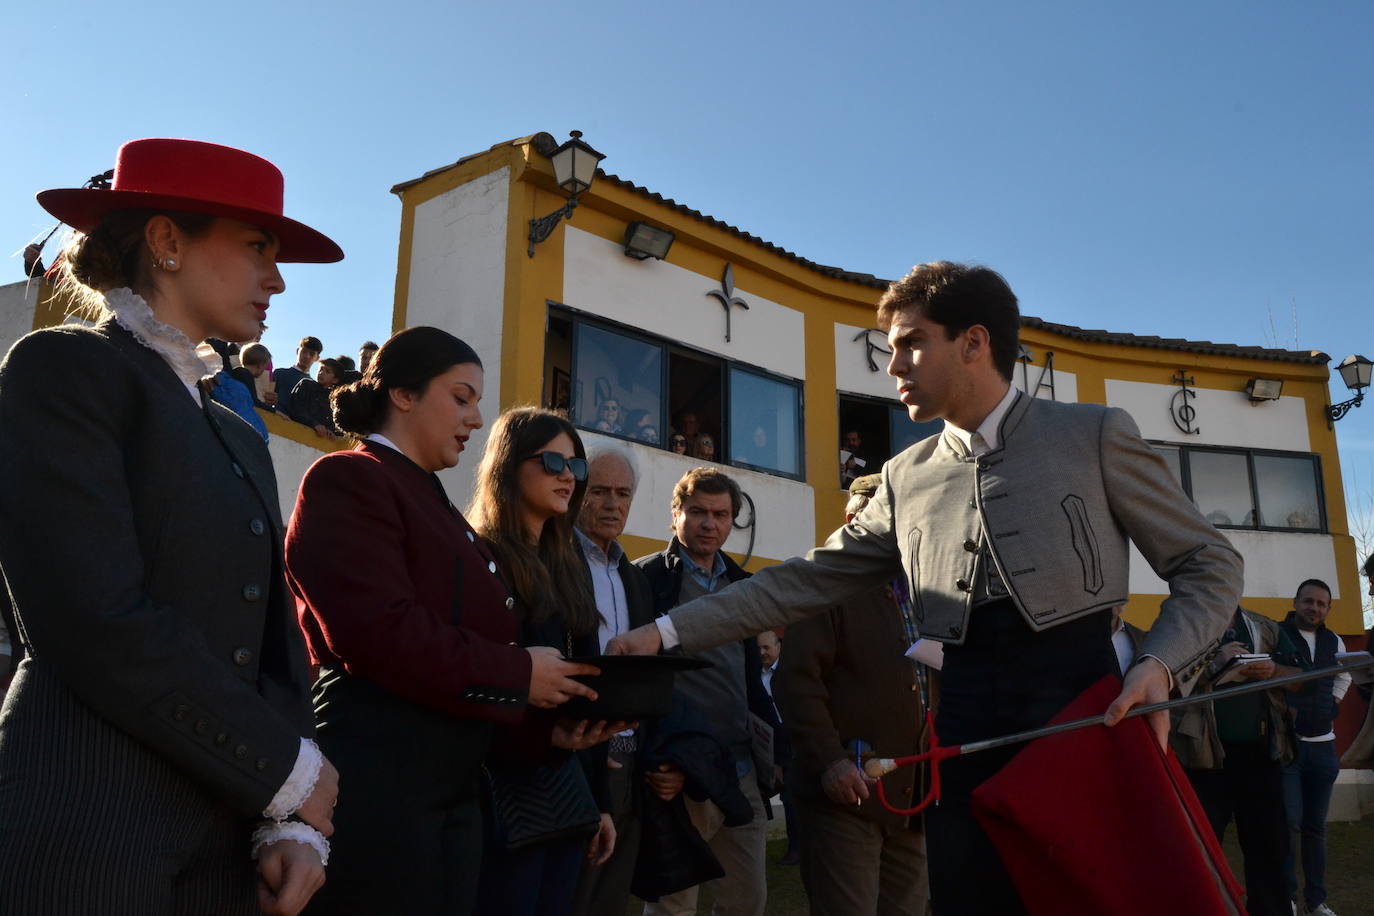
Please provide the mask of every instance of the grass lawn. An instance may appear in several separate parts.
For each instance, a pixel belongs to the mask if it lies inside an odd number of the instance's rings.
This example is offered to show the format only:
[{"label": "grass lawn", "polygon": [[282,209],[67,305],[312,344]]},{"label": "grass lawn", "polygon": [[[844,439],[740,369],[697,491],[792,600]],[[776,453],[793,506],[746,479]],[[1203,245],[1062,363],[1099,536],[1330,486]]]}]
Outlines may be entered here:
[{"label": "grass lawn", "polygon": [[[1331,823],[1328,828],[1328,868],[1329,906],[1340,916],[1374,916],[1374,816],[1357,823]],[[785,849],[785,839],[769,841],[767,871],[769,894],[766,912],[771,916],[806,916],[808,908],[798,867],[785,867],[777,864]],[[1233,869],[1238,876],[1243,875],[1239,848],[1231,829],[1224,845]],[[697,913],[710,913],[709,895],[702,893]],[[626,916],[642,913],[642,904],[633,899]]]}]

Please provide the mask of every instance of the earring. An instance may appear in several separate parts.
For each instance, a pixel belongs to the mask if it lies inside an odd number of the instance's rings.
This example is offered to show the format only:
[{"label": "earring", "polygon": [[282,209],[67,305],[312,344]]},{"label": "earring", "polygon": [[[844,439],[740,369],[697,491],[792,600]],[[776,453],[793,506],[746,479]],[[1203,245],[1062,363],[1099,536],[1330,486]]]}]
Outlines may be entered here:
[{"label": "earring", "polygon": [[166,258],[163,263],[164,270],[175,270],[177,267],[177,261],[173,258]]}]

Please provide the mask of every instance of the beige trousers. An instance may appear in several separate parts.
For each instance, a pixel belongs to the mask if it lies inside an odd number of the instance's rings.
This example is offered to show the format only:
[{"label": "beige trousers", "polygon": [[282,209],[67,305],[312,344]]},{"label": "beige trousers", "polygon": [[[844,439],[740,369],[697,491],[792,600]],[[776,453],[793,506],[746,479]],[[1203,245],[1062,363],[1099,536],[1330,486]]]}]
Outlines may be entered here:
[{"label": "beige trousers", "polygon": [[[685,797],[686,806],[692,822],[719,861],[725,873],[725,877],[706,883],[712,895],[714,916],[763,916],[767,895],[765,863],[767,818],[753,769],[740,780],[740,788],[754,809],[754,818],[750,823],[736,827],[725,827],[723,812],[711,801],[697,802]],[[643,916],[693,916],[697,911],[699,885],[663,898],[657,903],[646,903]]]}]

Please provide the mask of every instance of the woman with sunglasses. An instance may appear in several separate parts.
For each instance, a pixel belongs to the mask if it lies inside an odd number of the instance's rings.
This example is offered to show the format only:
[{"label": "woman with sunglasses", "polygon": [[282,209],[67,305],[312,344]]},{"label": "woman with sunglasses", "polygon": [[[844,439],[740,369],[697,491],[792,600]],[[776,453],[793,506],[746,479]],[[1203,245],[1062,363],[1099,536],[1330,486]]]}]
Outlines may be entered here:
[{"label": "woman with sunglasses", "polygon": [[343,257],[334,241],[282,215],[283,178],[274,165],[242,150],[189,140],[145,139],[122,146],[111,183],[39,193],[39,204],[76,231],[55,266],[59,291],[98,316],[95,327],[64,326],[31,333],[12,347],[0,372],[0,561],[27,651],[0,718],[0,908],[13,914],[204,914],[297,913],[322,882],[338,776],[314,744],[305,653],[282,572],[279,505],[272,462],[261,436],[197,384],[213,370],[195,352],[206,338],[252,340],[273,296],[285,290],[278,262],[331,262]]},{"label": "woman with sunglasses", "polygon": [[[573,426],[558,414],[539,408],[518,408],[503,414],[494,424],[479,471],[472,513],[474,526],[489,541],[516,598],[520,645],[553,647],[571,657],[599,655],[598,627],[602,619],[586,586],[585,565],[574,547],[573,528],[586,488],[587,466],[583,444]],[[570,913],[583,860],[599,866],[611,856],[616,838],[609,811],[605,746],[576,758],[587,779],[562,790],[571,796],[589,792],[601,817],[585,832],[512,848],[503,847],[499,834],[484,863],[479,912],[528,916]],[[602,744],[627,723],[549,721],[555,747],[577,750]],[[501,807],[500,793],[520,792],[522,782],[534,783],[537,771],[498,746],[487,765],[496,772],[497,808]],[[564,797],[547,807],[559,809],[587,803],[588,798]],[[510,735],[512,745],[527,742]]]},{"label": "woman with sunglasses", "polygon": [[356,449],[328,454],[312,465],[302,481],[286,542],[286,567],[312,660],[320,666],[314,697],[319,742],[337,766],[347,790],[336,808],[332,879],[311,906],[310,913],[450,916],[472,912],[484,846],[481,767],[496,725],[514,726],[524,720],[528,706],[552,708],[574,696],[595,696],[570,675],[596,673],[596,668],[564,662],[558,649],[516,646],[517,617],[494,554],[450,502],[435,472],[456,466],[472,434],[482,426],[483,368],[470,346],[437,327],[416,327],[401,331],[379,349],[362,378],[333,391],[334,419],[340,429],[362,439]]}]

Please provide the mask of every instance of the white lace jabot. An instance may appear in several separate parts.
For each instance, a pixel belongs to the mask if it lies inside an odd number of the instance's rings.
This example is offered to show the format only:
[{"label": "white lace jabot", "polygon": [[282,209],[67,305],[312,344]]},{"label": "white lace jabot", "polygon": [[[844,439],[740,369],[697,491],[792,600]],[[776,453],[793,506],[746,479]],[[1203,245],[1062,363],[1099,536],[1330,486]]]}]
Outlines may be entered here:
[{"label": "white lace jabot", "polygon": [[105,301],[117,324],[133,335],[136,340],[162,357],[183,384],[193,389],[201,378],[213,373],[206,362],[197,355],[194,343],[180,329],[159,320],[144,299],[128,288],[118,288],[105,293]]}]

